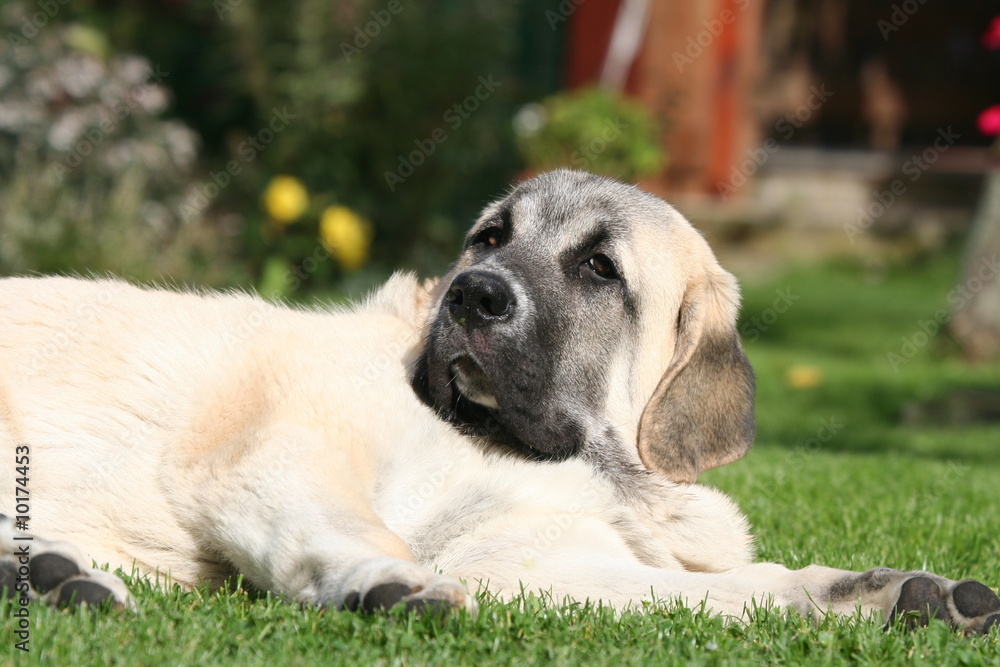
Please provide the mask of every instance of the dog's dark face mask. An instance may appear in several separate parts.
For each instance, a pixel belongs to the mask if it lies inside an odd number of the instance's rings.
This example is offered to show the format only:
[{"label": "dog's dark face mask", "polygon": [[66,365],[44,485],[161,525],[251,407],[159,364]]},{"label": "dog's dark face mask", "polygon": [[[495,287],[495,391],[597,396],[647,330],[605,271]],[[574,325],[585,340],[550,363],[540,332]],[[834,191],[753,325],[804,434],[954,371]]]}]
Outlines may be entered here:
[{"label": "dog's dark face mask", "polygon": [[431,317],[424,351],[412,382],[422,399],[463,430],[537,458],[565,458],[581,450],[587,442],[609,436],[603,418],[610,360],[635,343],[638,305],[617,260],[626,242],[625,213],[603,189],[593,187],[598,178],[558,171],[522,184],[503,200],[488,207],[466,238],[465,249],[441,283],[439,302]]}]

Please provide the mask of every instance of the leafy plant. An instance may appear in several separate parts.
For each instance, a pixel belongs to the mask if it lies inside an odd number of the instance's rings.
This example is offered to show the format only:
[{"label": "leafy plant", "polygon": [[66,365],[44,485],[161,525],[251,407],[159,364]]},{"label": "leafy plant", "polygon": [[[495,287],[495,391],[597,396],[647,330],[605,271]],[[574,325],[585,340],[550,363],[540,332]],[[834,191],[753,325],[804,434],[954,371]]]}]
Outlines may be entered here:
[{"label": "leafy plant", "polygon": [[[194,0],[184,3],[141,3],[124,12],[116,3],[57,3],[40,28],[21,39],[22,26],[30,25],[38,3],[19,0],[0,4],[2,31],[19,37],[0,43],[0,219],[0,272],[111,270],[140,278],[165,274],[217,284],[252,283],[268,293],[295,297],[332,288],[357,294],[399,266],[437,272],[451,259],[463,232],[484,201],[505,186],[517,163],[509,119],[520,84],[511,71],[519,6],[500,3],[387,3],[376,0],[298,0],[276,4],[239,0]],[[30,98],[32,127],[10,127],[11,106],[27,99],[29,85],[48,90],[53,76],[67,67],[63,60],[112,79],[118,76],[118,63],[141,63],[168,74],[152,83],[157,105],[132,111],[62,182],[46,179],[66,150],[49,145],[49,128],[87,132],[101,125],[104,99],[81,98],[56,86],[55,98]],[[293,222],[274,219],[264,196],[269,184],[282,175],[292,178],[308,192],[308,207]],[[188,254],[194,266],[227,274],[211,277],[183,265]],[[110,164],[104,155],[136,159]],[[183,145],[191,150],[168,153]]]},{"label": "leafy plant", "polygon": [[519,148],[530,170],[540,171],[561,167],[581,169],[629,181],[654,173],[661,169],[665,159],[660,144],[660,130],[649,112],[637,103],[600,88],[589,88],[550,96],[538,104],[526,105],[515,119]]},{"label": "leafy plant", "polygon": [[127,54],[111,55],[102,34],[78,24],[50,24],[30,31],[38,7],[27,2],[12,2],[0,11],[0,28],[9,37],[0,43],[0,272],[45,271],[81,271],[122,273],[142,278],[154,278],[166,274],[199,275],[220,252],[218,238],[198,219],[184,221],[178,208],[190,183],[199,148],[198,136],[180,121],[164,118],[170,99],[165,73],[141,56]]}]

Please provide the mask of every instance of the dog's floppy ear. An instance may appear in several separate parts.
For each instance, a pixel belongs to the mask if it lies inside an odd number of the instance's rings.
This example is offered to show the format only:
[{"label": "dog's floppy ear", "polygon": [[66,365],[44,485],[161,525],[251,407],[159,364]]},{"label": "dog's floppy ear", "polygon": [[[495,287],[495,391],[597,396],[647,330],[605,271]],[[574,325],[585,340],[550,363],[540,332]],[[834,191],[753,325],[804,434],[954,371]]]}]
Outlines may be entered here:
[{"label": "dog's floppy ear", "polygon": [[752,369],[742,349],[735,323],[737,291],[734,278],[721,271],[695,279],[688,285],[677,321],[677,335],[673,357],[641,415],[638,436],[638,449],[642,462],[649,468],[677,482],[694,483],[701,471],[722,465],[739,458],[750,448],[755,432],[754,409],[755,380]]}]

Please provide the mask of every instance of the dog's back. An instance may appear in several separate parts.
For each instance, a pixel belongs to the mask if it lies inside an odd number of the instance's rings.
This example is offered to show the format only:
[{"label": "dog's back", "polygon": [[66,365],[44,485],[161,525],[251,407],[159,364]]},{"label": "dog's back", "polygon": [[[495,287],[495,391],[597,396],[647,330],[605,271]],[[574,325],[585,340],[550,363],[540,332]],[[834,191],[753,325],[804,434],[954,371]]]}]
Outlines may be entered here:
[{"label": "dog's back", "polygon": [[[175,552],[192,542],[172,518],[163,480],[151,479],[175,433],[188,427],[204,399],[213,394],[213,376],[221,378],[235,362],[235,348],[228,339],[233,323],[263,321],[268,305],[245,297],[225,296],[207,300],[176,292],[144,290],[117,280],[86,281],[64,278],[0,280],[0,439],[4,451],[11,451],[16,442],[30,447],[31,529],[41,534],[55,535],[81,543],[96,559],[120,564],[140,555],[140,564],[168,566],[198,554]],[[123,539],[142,546],[128,554],[115,549]]]}]

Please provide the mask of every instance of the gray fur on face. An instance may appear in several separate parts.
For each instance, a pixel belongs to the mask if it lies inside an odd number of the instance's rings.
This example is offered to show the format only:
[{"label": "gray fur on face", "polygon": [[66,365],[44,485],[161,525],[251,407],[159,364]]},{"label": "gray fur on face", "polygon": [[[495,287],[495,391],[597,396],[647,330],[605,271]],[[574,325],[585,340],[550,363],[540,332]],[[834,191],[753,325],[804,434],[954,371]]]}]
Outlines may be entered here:
[{"label": "gray fur on face", "polygon": [[[431,316],[424,352],[417,365],[413,386],[424,401],[465,432],[531,457],[561,459],[577,455],[596,460],[603,471],[641,470],[636,448],[637,412],[628,424],[613,423],[608,414],[609,399],[643,403],[650,398],[638,390],[640,366],[663,364],[660,340],[674,341],[686,277],[676,275],[664,281],[639,258],[638,245],[661,244],[664,256],[684,249],[669,247],[675,235],[699,237],[675,211],[659,199],[632,186],[589,174],[562,170],[545,174],[516,186],[505,198],[488,205],[468,234],[463,252],[442,281],[444,296]],[[685,470],[697,465],[697,456],[680,446],[661,450],[678,459]],[[655,425],[685,421],[683,414],[679,420],[649,420]],[[647,466],[663,471],[666,465]]]},{"label": "gray fur on face", "polygon": [[[613,261],[628,250],[629,232],[626,193],[636,191],[613,181],[571,172],[556,172],[520,185],[502,200],[489,206],[469,233],[463,254],[443,280],[448,283],[469,270],[484,273],[503,281],[513,300],[514,313],[509,319],[481,329],[457,325],[444,303],[434,317],[421,370],[427,383],[420,393],[452,421],[531,456],[563,458],[583,451],[597,441],[614,437],[614,428],[600,416],[607,396],[607,359],[628,353],[637,343],[639,296],[630,290],[627,275],[612,281],[591,274],[585,263],[599,253]],[[496,245],[476,243],[477,236],[496,229]]]}]

